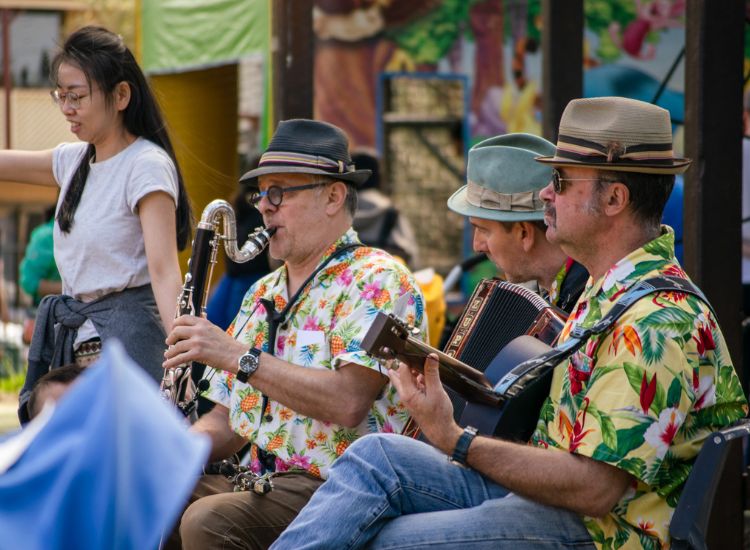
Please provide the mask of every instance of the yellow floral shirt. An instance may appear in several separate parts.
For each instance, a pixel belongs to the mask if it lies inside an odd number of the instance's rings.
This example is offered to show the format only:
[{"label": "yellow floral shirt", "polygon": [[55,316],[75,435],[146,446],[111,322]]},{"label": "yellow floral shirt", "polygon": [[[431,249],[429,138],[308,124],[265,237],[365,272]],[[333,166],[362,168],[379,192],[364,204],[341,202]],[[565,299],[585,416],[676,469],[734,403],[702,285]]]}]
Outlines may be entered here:
[{"label": "yellow floral shirt", "polygon": [[[554,371],[550,396],[542,407],[539,424],[531,442],[535,445],[574,453],[605,462],[630,473],[636,480],[606,517],[583,519],[597,548],[661,548],[669,545],[669,523],[694,460],[706,436],[747,414],[747,403],[717,321],[707,305],[692,295],[676,292],[660,292],[643,297],[624,314],[607,333],[591,338],[582,348]],[[688,278],[674,257],[674,234],[666,225],[661,236],[617,262],[599,281],[589,281],[560,336],[563,342],[576,325],[588,327],[606,315],[620,296],[640,280],[664,274]]]}]

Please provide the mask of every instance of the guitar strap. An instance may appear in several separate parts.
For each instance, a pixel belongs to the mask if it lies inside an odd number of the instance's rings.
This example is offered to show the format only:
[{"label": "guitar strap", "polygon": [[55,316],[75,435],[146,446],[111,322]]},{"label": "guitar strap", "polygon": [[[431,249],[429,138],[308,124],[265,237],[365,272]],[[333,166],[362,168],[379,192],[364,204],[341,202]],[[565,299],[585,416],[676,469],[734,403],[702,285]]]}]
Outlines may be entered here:
[{"label": "guitar strap", "polygon": [[704,294],[691,282],[681,277],[667,276],[660,276],[638,282],[621,297],[604,317],[590,327],[586,328],[579,326],[574,327],[570,332],[570,336],[565,342],[538,356],[522,363],[515,367],[502,378],[495,387],[495,391],[504,396],[506,400],[514,397],[522,391],[529,380],[542,376],[580,349],[589,338],[607,331],[632,305],[645,296],[657,292],[668,291],[692,294],[698,298],[708,306],[715,315],[714,311]]}]

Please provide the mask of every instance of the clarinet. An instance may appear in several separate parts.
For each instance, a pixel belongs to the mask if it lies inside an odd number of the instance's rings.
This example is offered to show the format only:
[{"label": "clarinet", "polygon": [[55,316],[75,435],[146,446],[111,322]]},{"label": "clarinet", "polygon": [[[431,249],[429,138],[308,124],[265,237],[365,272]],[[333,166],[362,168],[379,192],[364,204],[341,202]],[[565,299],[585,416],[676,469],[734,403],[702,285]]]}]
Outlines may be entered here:
[{"label": "clarinet", "polygon": [[[268,229],[261,227],[257,228],[250,234],[241,248],[237,246],[235,213],[227,201],[217,199],[209,203],[203,211],[194,236],[190,258],[182,289],[178,298],[175,318],[184,315],[200,316],[204,314],[207,298],[207,291],[209,287],[221,242],[223,241],[227,256],[237,263],[244,263],[255,257],[264,250],[275,232],[275,228]],[[199,395],[208,388],[208,382],[201,380],[196,390],[191,377],[192,369],[202,367],[200,363],[194,362],[169,369],[165,369],[159,390],[163,398],[173,404],[187,417],[194,413]],[[220,217],[223,221],[223,227],[219,222]]]}]

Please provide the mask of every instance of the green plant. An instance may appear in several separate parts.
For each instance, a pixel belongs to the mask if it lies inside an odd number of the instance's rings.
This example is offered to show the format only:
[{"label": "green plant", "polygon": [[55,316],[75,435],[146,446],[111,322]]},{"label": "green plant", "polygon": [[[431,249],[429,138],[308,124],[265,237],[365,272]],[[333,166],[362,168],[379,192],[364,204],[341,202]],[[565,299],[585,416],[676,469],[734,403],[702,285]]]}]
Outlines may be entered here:
[{"label": "green plant", "polygon": [[14,374],[4,378],[0,378],[0,393],[9,393],[17,395],[22,387],[25,380],[25,373],[24,372],[20,373]]}]

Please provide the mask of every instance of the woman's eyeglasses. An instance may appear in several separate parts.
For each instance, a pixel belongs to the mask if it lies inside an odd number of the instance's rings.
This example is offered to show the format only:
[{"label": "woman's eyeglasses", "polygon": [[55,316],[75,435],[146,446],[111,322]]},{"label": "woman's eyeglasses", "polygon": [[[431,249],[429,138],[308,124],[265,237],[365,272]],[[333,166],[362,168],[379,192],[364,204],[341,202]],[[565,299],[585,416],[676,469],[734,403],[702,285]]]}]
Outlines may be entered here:
[{"label": "woman's eyeglasses", "polygon": [[66,101],[70,108],[76,110],[80,108],[80,101],[88,95],[80,95],[75,92],[61,92],[58,90],[53,90],[49,92],[52,99],[55,104],[62,108]]},{"label": "woman's eyeglasses", "polygon": [[278,186],[271,186],[264,191],[256,191],[251,194],[248,199],[249,204],[257,207],[261,199],[265,197],[275,207],[279,207],[282,203],[284,193],[314,188],[326,185],[330,182],[316,182],[302,185],[283,188]]}]

